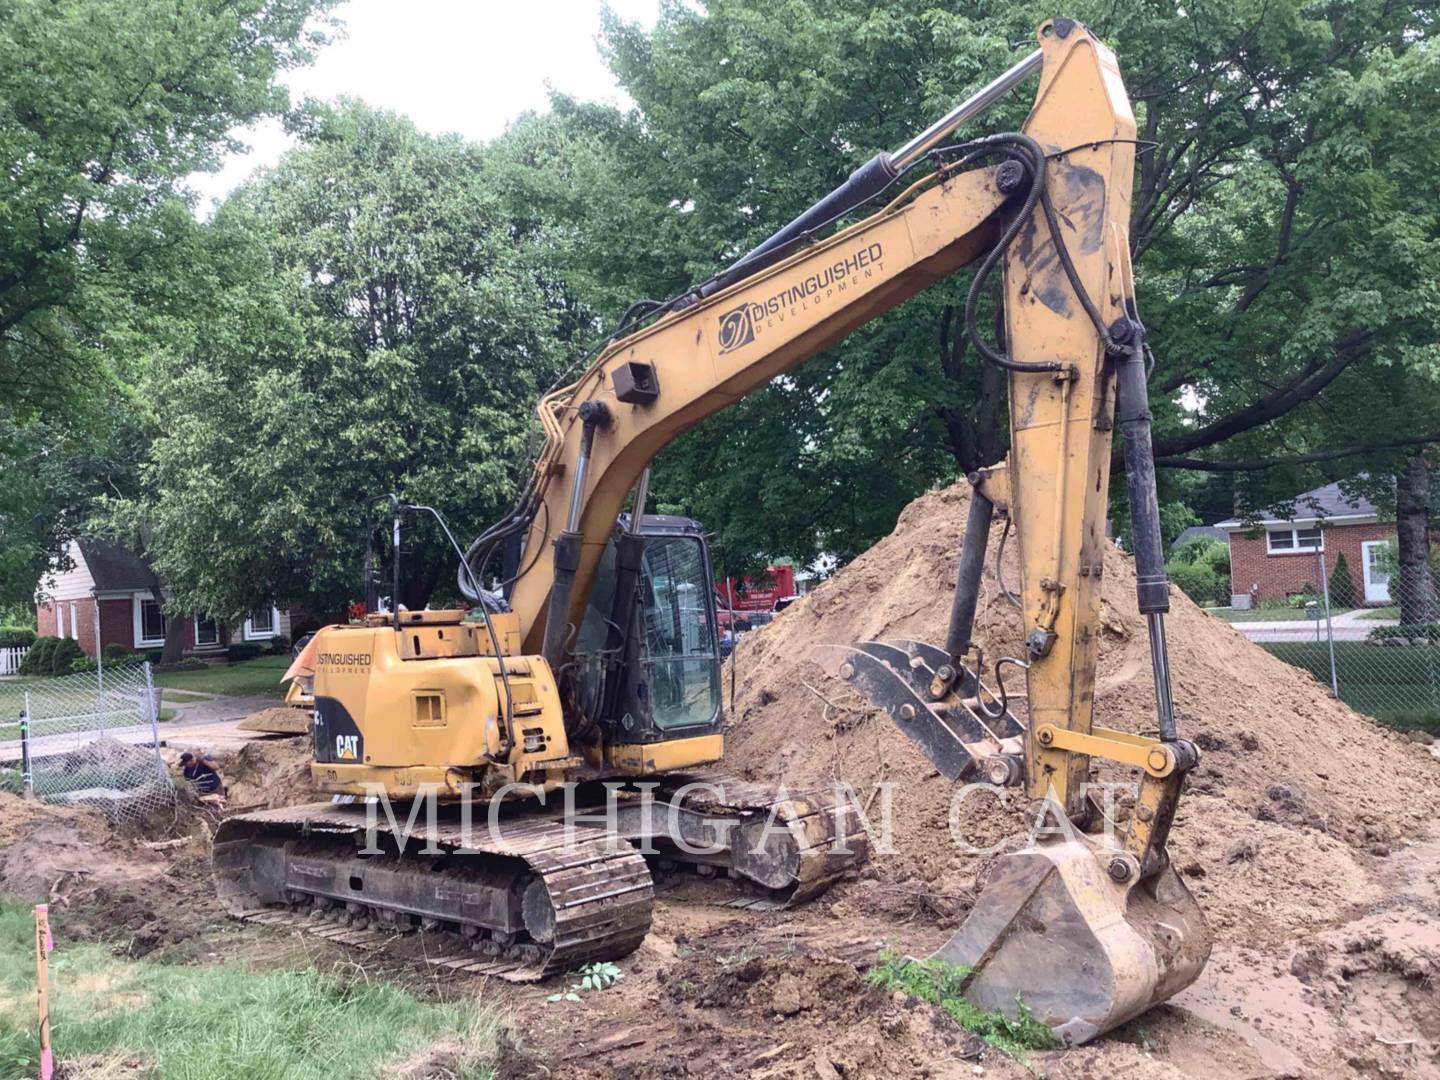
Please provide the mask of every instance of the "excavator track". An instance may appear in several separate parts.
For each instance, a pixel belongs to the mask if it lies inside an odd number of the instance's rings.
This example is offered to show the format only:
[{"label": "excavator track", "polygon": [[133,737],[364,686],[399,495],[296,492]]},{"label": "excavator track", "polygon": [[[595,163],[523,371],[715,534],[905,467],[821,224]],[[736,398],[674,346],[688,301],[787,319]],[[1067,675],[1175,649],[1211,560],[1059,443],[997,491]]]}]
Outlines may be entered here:
[{"label": "excavator track", "polygon": [[[729,906],[754,910],[777,910],[801,904],[823,892],[847,871],[868,859],[868,835],[861,825],[858,807],[839,791],[821,788],[790,789],[747,781],[717,772],[700,771],[663,776],[655,797],[676,804],[683,812],[716,822],[734,822],[728,854],[730,875],[746,884],[746,894],[723,901]],[[768,824],[771,840],[760,839]]]},{"label": "excavator track", "polygon": [[363,854],[369,829],[368,806],[324,803],[246,814],[227,819],[216,834],[213,863],[218,893],[232,914],[239,918],[269,923],[288,911],[318,928],[340,927],[373,932],[451,931],[469,942],[476,966],[513,981],[534,981],[593,961],[622,957],[637,948],[650,927],[653,885],[645,860],[624,841],[612,841],[603,831],[526,813],[513,815],[492,833],[480,812],[468,833],[458,815],[440,816],[432,833],[421,814],[412,827],[391,828],[382,813],[373,826],[380,854]]},{"label": "excavator track", "polygon": [[[644,801],[632,789],[619,792],[615,834],[587,822],[569,823],[539,806],[509,810],[496,829],[488,829],[485,809],[477,809],[468,834],[457,807],[441,807],[432,831],[423,812],[399,828],[366,805],[323,803],[238,815],[223,822],[214,841],[213,864],[218,894],[234,917],[253,922],[306,928],[345,945],[380,950],[396,936],[419,930],[447,932],[454,947],[441,957],[442,966],[531,982],[595,961],[619,959],[639,946],[650,926],[654,887],[643,850],[663,862],[690,862],[705,876],[728,875],[741,889],[728,889],[715,902],[751,910],[778,910],[808,901],[868,855],[868,840],[853,802],[825,789],[786,790],[712,772],[667,775]],[[680,849],[679,840],[708,850],[693,856]],[[396,825],[409,807],[396,806]]]}]

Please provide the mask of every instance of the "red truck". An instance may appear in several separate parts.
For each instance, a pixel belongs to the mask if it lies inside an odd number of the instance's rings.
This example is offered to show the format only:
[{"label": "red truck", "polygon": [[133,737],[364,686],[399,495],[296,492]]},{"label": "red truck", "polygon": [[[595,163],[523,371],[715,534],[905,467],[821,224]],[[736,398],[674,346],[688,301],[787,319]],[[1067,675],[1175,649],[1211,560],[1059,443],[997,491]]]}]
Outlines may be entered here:
[{"label": "red truck", "polygon": [[762,577],[744,577],[737,584],[734,579],[728,578],[717,584],[717,608],[733,608],[736,613],[777,610],[777,602],[793,598],[797,593],[793,566],[770,566]]}]

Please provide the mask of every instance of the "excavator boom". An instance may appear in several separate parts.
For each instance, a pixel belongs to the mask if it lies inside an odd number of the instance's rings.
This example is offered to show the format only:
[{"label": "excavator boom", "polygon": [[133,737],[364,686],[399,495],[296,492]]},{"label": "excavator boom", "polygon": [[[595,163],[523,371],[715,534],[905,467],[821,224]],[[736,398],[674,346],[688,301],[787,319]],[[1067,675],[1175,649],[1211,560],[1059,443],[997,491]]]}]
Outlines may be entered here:
[{"label": "excavator boom", "polygon": [[[1009,373],[1011,445],[1008,464],[978,474],[949,638],[943,649],[912,642],[872,643],[837,650],[833,669],[857,682],[951,778],[1017,785],[1080,829],[1097,820],[1087,793],[1093,755],[1141,769],[1137,812],[1115,849],[1084,838],[1034,849],[1003,864],[966,927],[939,955],[974,970],[969,992],[988,1006],[1010,1009],[1021,999],[1066,1039],[1080,1042],[1168,996],[1197,976],[1210,947],[1203,919],[1163,851],[1184,776],[1197,760],[1193,746],[1175,736],[1162,617],[1169,604],[1161,557],[1144,373],[1144,333],[1135,303],[1129,256],[1129,223],[1136,127],[1115,56],[1082,26],[1059,18],[1040,26],[1039,48],[974,98],[893,153],[878,155],[823,201],[726,270],[608,348],[575,383],[546,397],[539,410],[548,439],[530,485],[520,575],[510,597],[528,648],[562,664],[571,628],[579,625],[618,513],[655,455],[679,434],[962,267],[980,261],[966,316],[979,352]],[[1096,728],[1092,715],[1111,450],[1117,422],[1124,445],[1143,611],[1150,620],[1156,675],[1159,740]],[[1003,687],[991,690],[969,636],[991,515],[998,507],[1018,534],[1025,655],[999,659],[1027,676],[1026,719],[1011,714]],[[946,146],[954,128],[1038,69],[1041,83],[1023,132]],[[1003,271],[1003,338],[991,344],[975,326],[980,287],[995,270]],[[880,212],[826,237],[818,233],[841,213],[889,194]],[[931,158],[937,167],[910,183],[905,170]]]}]

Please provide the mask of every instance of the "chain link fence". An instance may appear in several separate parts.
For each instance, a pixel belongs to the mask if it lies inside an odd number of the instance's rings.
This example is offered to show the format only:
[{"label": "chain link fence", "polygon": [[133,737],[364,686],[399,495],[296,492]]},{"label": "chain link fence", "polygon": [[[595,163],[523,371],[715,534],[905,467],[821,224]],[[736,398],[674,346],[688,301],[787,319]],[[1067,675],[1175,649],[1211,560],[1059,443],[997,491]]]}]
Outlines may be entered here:
[{"label": "chain link fence", "polygon": [[103,810],[112,821],[142,821],[175,803],[175,788],[160,753],[158,725],[161,692],[154,687],[149,663],[112,667],[60,677],[0,681],[0,790],[33,796],[46,802],[93,806]]},{"label": "chain link fence", "polygon": [[1440,603],[1435,576],[1428,567],[1399,568],[1392,549],[1378,549],[1366,552],[1366,564],[1353,575],[1332,569],[1328,575],[1317,553],[1313,592],[1292,599],[1291,621],[1240,627],[1253,640],[1280,659],[1307,670],[1353,708],[1401,730],[1424,729],[1440,733]]}]

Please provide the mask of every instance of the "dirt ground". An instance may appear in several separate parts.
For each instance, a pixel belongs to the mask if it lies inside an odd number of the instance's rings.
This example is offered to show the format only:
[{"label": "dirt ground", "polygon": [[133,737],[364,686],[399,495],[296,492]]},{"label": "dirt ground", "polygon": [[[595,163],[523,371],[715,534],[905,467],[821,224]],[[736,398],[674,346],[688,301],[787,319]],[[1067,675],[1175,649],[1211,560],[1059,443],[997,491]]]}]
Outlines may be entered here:
[{"label": "dirt ground", "polygon": [[[515,1036],[500,1071],[504,1077],[750,1077],[783,1080],[1044,1075],[1055,1078],[1440,1077],[1440,832],[1433,824],[1440,793],[1440,764],[1431,748],[1389,732],[1334,700],[1309,675],[1284,665],[1174,592],[1169,630],[1180,726],[1202,748],[1203,763],[1190,780],[1170,847],[1175,861],[1208,916],[1216,947],[1197,985],[1089,1046],[1012,1061],[969,1036],[938,1011],[871,987],[860,974],[882,944],[905,954],[928,955],[964,920],[984,858],[962,854],[949,839],[950,787],[885,717],[869,710],[814,661],[816,645],[901,636],[942,640],[966,503],[964,485],[928,494],[906,510],[893,534],[739,646],[727,768],[750,779],[804,785],[841,778],[878,810],[888,800],[896,846],[804,908],[766,914],[721,907],[692,894],[693,884],[661,881],[652,931],[613,988],[570,1002],[546,1002],[557,989],[448,979],[445,988],[483,994],[512,1013]],[[205,852],[212,821],[194,805],[142,835],[115,836],[88,812],[40,809],[0,794],[0,892],[56,899],[60,933],[106,937],[136,956],[155,950],[192,961],[310,949],[287,930],[235,929],[212,898]],[[1096,719],[1135,732],[1154,721],[1144,622],[1134,615],[1133,570],[1123,553],[1107,550]],[[252,742],[221,764],[236,808],[309,801],[304,738]],[[1000,593],[990,560],[979,631],[988,656],[1018,651],[1019,619]],[[995,842],[1020,830],[1019,810],[974,800],[956,818],[972,843]]]}]

